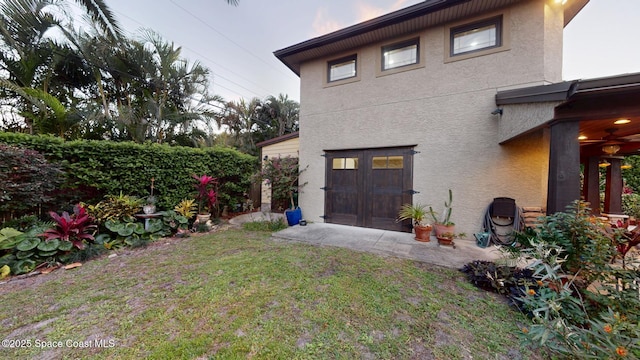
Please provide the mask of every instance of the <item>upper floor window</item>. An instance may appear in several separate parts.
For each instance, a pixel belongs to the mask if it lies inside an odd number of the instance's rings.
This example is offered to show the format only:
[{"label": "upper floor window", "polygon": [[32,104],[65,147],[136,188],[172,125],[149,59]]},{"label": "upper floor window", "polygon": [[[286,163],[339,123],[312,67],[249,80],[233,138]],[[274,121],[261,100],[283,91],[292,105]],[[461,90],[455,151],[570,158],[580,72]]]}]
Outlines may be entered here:
[{"label": "upper floor window", "polygon": [[418,38],[382,47],[382,71],[405,66],[419,63],[419,39]]},{"label": "upper floor window", "polygon": [[350,56],[329,62],[328,65],[328,81],[331,82],[351,78],[356,76],[356,65],[357,57],[355,54]]},{"label": "upper floor window", "polygon": [[465,25],[456,27],[451,29],[450,38],[450,56],[464,54],[487,49],[502,47],[502,16],[496,17]]}]

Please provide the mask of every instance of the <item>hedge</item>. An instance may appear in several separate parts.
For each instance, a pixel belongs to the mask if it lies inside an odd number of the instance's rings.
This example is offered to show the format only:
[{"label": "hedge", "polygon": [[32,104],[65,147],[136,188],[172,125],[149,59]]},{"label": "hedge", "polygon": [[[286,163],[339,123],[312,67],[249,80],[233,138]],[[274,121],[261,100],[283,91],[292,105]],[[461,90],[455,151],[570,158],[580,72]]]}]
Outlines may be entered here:
[{"label": "hedge", "polygon": [[243,201],[250,188],[252,174],[257,170],[258,162],[256,157],[242,153],[232,148],[217,147],[201,149],[147,143],[119,142],[88,140],[65,141],[57,137],[0,132],[0,143],[27,148],[41,152],[49,162],[59,163],[66,174],[66,181],[62,188],[75,195],[73,201],[95,202],[107,194],[116,195],[120,193],[142,197],[148,196],[150,191],[151,178],[155,178],[154,193],[158,200],[157,204],[159,209],[171,209],[184,198],[193,198],[194,186],[193,174],[201,175],[205,174],[217,177],[220,183],[218,192],[219,206],[232,205]]}]

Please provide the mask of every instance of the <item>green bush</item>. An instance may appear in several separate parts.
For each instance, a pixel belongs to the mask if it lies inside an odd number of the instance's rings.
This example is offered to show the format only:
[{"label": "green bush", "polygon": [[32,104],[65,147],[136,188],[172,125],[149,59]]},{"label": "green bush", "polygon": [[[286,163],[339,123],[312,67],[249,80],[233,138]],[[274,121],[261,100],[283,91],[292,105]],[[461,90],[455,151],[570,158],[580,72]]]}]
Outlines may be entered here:
[{"label": "green bush", "polygon": [[[535,231],[526,231],[516,235],[516,246],[507,249],[510,253],[529,261],[528,269],[532,270],[533,281],[520,290],[516,299],[521,309],[531,316],[532,324],[524,329],[526,341],[537,346],[544,346],[551,352],[564,358],[579,359],[639,358],[640,354],[638,339],[640,332],[640,302],[637,270],[618,266],[611,261],[616,253],[616,244],[620,244],[629,234],[620,229],[612,229],[592,216],[585,202],[576,201],[564,211],[544,217]],[[487,279],[481,282],[487,285]]]},{"label": "green bush", "polygon": [[150,194],[151,177],[155,179],[154,186],[154,194],[158,200],[157,205],[159,209],[173,209],[181,200],[192,197],[194,190],[191,175],[196,174],[207,174],[219,179],[218,202],[220,210],[224,206],[243,202],[244,194],[249,192],[252,174],[257,170],[258,163],[255,157],[241,153],[234,149],[220,147],[201,149],[154,144],[138,144],[130,142],[92,141],[81,140],[66,142],[58,138],[49,136],[33,136],[24,134],[0,132],[0,143],[15,145],[38,151],[50,162],[60,163],[67,176],[66,181],[59,196],[66,196],[68,204],[80,202],[97,202],[105,195],[117,195],[121,193],[143,198]]}]

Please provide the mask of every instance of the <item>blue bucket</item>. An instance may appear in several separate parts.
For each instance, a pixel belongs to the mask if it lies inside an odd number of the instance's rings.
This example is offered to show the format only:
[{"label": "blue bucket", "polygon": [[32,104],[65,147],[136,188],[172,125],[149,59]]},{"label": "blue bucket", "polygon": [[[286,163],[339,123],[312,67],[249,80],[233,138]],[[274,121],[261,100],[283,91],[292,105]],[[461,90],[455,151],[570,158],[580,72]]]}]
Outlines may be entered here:
[{"label": "blue bucket", "polygon": [[302,214],[301,210],[298,206],[296,209],[291,209],[285,210],[285,217],[286,215],[288,225],[291,226],[298,225],[300,221],[302,218]]}]

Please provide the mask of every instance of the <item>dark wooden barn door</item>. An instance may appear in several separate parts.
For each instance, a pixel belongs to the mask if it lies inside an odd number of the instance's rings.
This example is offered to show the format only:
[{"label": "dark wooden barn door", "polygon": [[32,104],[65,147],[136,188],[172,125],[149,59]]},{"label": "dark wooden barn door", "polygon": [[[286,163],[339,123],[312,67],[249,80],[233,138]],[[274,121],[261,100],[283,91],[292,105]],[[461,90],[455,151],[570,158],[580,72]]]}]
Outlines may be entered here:
[{"label": "dark wooden barn door", "polygon": [[409,222],[395,222],[398,212],[402,204],[412,202],[412,175],[413,161],[412,148],[407,147],[402,148],[391,148],[341,151],[328,151],[326,155],[327,159],[326,174],[325,218],[326,222],[348,225],[359,226],[398,231],[411,231]]}]

